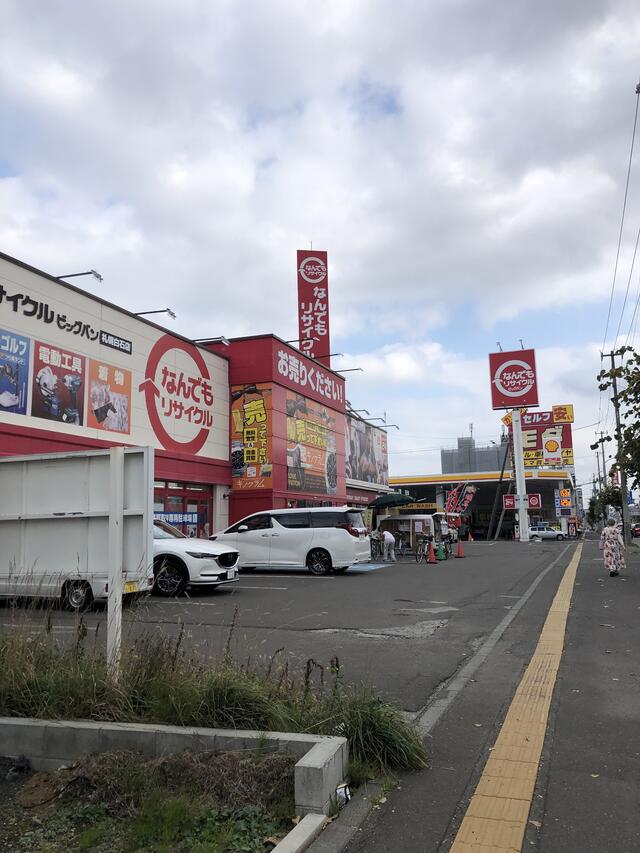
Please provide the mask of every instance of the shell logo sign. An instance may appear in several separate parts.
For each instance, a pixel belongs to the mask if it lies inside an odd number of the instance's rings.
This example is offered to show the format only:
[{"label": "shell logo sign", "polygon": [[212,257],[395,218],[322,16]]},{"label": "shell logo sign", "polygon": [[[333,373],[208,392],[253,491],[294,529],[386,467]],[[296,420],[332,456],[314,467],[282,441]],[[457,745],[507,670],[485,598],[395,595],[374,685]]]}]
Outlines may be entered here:
[{"label": "shell logo sign", "polygon": [[537,382],[534,350],[516,350],[518,351],[493,353],[489,355],[490,367],[492,402],[493,410],[525,406],[538,406]]}]

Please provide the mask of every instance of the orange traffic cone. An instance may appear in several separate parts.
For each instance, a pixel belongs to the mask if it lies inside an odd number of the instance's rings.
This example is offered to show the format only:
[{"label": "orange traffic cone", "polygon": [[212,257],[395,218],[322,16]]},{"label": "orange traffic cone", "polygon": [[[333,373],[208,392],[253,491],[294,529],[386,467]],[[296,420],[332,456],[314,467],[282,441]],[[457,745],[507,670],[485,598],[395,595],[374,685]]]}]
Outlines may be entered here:
[{"label": "orange traffic cone", "polygon": [[458,538],[457,551],[456,557],[458,558],[462,558],[464,557],[461,540],[459,539]]},{"label": "orange traffic cone", "polygon": [[434,548],[433,541],[430,541],[429,544],[428,556],[426,562],[429,563],[437,563],[437,561]]},{"label": "orange traffic cone", "polygon": [[469,542],[473,542],[474,540],[472,535],[471,530],[469,530],[468,535],[468,540]]}]

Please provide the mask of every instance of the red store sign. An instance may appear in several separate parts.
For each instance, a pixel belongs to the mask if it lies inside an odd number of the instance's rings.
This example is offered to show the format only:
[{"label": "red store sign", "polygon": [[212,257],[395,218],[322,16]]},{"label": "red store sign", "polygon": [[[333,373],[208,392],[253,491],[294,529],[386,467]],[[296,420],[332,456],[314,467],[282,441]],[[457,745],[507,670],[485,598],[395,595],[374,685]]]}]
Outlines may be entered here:
[{"label": "red store sign", "polygon": [[[144,391],[148,416],[156,436],[165,449],[194,454],[200,451],[208,439],[213,423],[212,409],[214,396],[211,378],[202,354],[197,348],[166,334],[156,342],[148,357],[144,382],[140,384],[139,390]],[[187,355],[188,369],[180,369],[174,359],[177,353]]]},{"label": "red store sign", "polygon": [[297,250],[298,309],[299,323],[299,343],[300,351],[312,358],[316,359],[329,366],[330,343],[329,326],[328,271],[327,252],[310,250]]},{"label": "red store sign", "polygon": [[538,396],[535,360],[535,351],[532,349],[493,353],[489,355],[492,401],[492,409],[510,409],[516,407],[538,405]]}]

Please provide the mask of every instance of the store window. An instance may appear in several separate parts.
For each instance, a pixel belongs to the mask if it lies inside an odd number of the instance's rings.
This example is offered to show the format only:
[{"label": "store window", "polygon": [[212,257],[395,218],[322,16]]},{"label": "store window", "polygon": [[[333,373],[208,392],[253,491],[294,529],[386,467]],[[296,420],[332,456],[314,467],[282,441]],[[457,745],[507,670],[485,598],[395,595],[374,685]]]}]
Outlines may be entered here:
[{"label": "store window", "polygon": [[176,527],[188,537],[195,537],[206,538],[215,530],[213,515],[213,487],[209,485],[156,481],[154,485],[154,515],[166,521]]}]

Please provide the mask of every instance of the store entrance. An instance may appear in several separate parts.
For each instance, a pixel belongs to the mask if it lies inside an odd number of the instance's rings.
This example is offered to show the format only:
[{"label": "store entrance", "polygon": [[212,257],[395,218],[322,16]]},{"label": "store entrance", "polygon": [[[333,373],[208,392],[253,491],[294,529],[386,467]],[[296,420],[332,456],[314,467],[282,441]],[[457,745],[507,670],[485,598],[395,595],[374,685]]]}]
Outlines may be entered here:
[{"label": "store entrance", "polygon": [[213,486],[207,485],[178,483],[161,481],[156,481],[154,485],[154,516],[162,519],[171,524],[187,536],[194,537],[206,538],[214,531],[213,520]]}]

